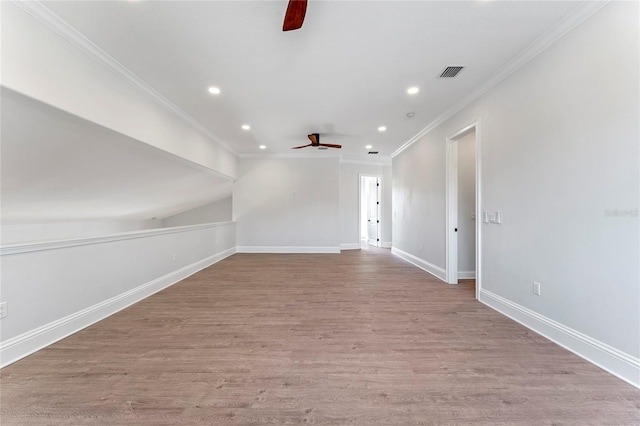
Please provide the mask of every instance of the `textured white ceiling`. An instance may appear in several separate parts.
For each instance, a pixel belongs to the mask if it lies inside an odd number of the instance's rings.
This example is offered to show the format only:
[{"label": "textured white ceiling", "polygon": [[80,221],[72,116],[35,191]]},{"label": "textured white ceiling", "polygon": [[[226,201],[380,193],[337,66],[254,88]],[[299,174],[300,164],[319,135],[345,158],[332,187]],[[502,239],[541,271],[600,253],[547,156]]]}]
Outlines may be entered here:
[{"label": "textured white ceiling", "polygon": [[231,182],[202,167],[178,158],[158,149],[4,88],[0,94],[2,98],[2,152],[1,163],[2,199],[2,223],[17,223],[111,219],[133,219],[140,220],[166,217],[231,195]]},{"label": "textured white ceiling", "polygon": [[[287,1],[111,1],[47,2],[46,6],[154,88],[212,131],[239,153],[257,153],[259,144],[266,144],[268,153],[290,153],[292,146],[307,143],[306,134],[317,131],[323,134],[322,141],[343,144],[342,154],[355,155],[366,153],[365,144],[387,156],[497,72],[506,63],[582,3],[574,1],[337,1],[310,0],[305,21],[301,30],[284,33],[281,28]],[[435,78],[447,65],[463,65],[467,67],[456,79],[444,80]],[[223,93],[215,98],[206,92],[209,85],[219,86]],[[404,90],[413,85],[421,87],[418,95],[409,97]],[[249,133],[240,129],[245,122],[253,126]],[[387,133],[378,133],[377,127],[387,125]],[[406,118],[408,112],[415,112],[415,118]]]}]

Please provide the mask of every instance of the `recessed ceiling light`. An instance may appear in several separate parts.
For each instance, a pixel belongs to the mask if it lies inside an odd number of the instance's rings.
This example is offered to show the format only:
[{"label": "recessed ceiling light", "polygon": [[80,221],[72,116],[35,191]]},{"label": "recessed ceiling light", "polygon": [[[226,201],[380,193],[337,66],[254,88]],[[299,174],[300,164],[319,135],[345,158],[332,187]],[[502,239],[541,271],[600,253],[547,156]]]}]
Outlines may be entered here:
[{"label": "recessed ceiling light", "polygon": [[364,147],[368,150],[372,148],[372,145],[367,145]]},{"label": "recessed ceiling light", "polygon": [[419,88],[414,86],[407,89],[407,93],[411,95],[417,94],[419,92]]},{"label": "recessed ceiling light", "polygon": [[242,127],[243,130],[249,130],[251,129],[250,125],[246,124],[243,124]]},{"label": "recessed ceiling light", "polygon": [[264,150],[266,149],[266,145],[261,145],[260,144],[259,149]]},{"label": "recessed ceiling light", "polygon": [[381,132],[383,132],[387,130],[386,126],[380,126],[379,128],[378,126],[378,131]]},{"label": "recessed ceiling light", "polygon": [[217,87],[212,86],[208,88],[208,92],[211,94],[217,95],[221,93],[221,90]]}]

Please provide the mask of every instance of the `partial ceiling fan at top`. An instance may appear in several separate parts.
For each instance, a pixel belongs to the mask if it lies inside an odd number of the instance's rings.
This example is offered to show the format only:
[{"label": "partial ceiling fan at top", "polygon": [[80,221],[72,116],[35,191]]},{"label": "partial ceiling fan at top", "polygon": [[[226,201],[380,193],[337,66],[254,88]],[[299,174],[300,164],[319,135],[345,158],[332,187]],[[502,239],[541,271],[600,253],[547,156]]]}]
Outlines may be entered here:
[{"label": "partial ceiling fan at top", "polygon": [[305,16],[307,7],[307,0],[289,0],[283,24],[283,31],[287,31],[296,30],[301,28],[304,21]]},{"label": "partial ceiling fan at top", "polygon": [[319,147],[320,149],[333,148],[338,148],[338,149],[342,148],[342,145],[336,144],[330,144],[320,143],[320,134],[316,133],[311,134],[307,135],[311,143],[307,145],[299,146],[291,148],[294,149],[298,149],[308,147]]}]

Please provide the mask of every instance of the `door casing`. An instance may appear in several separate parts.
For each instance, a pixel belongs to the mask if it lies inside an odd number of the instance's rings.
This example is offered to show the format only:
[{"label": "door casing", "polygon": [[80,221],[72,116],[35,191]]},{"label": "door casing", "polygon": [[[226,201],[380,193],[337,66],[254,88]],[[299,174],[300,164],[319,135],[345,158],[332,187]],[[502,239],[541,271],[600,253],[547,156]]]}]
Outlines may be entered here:
[{"label": "door casing", "polygon": [[[359,223],[359,234],[362,227],[362,211],[363,205],[362,205],[364,196],[362,183],[364,178],[375,178],[379,184],[377,188],[378,197],[377,214],[377,239],[376,244],[370,244],[381,248],[383,244],[382,240],[383,226],[383,207],[383,184],[382,175],[370,174],[359,174],[359,178],[358,182],[359,186],[358,211]],[[369,243],[368,238],[366,243]]]},{"label": "door casing", "polygon": [[475,162],[476,166],[475,181],[475,189],[476,203],[475,207],[476,219],[476,224],[475,228],[476,238],[475,254],[476,260],[476,299],[478,298],[481,288],[482,269],[481,237],[482,233],[481,220],[481,163],[480,159],[481,145],[481,120],[477,119],[446,138],[446,258],[446,282],[450,284],[458,284],[458,236],[455,230],[458,226],[458,184],[457,141],[471,132],[475,130]]}]

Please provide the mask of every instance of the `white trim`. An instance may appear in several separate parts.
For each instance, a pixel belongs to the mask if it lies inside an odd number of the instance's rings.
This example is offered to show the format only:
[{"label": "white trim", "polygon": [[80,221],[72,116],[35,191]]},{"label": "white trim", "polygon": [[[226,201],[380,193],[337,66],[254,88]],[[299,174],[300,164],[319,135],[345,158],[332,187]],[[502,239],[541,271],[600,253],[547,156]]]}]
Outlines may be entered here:
[{"label": "white trim", "polygon": [[458,284],[458,234],[457,232],[458,222],[458,146],[457,139],[447,138],[446,142],[446,206],[445,229],[446,234],[445,249],[445,261],[446,281],[450,284]]},{"label": "white trim", "polygon": [[591,337],[577,331],[489,291],[482,289],[480,293],[479,301],[519,323],[617,377],[640,389],[640,359],[612,347]]},{"label": "white trim", "polygon": [[392,242],[383,242],[381,246],[383,248],[391,248],[392,246]]},{"label": "white trim", "polygon": [[475,182],[476,188],[476,218],[475,223],[476,241],[475,254],[476,258],[475,263],[475,296],[478,300],[482,285],[482,223],[481,219],[482,207],[482,170],[481,166],[482,132],[482,127],[481,120],[477,119],[473,124],[475,127],[475,146],[476,178]]},{"label": "white trim", "polygon": [[238,154],[238,158],[292,158],[305,159],[309,158],[313,159],[322,158],[338,158],[340,163],[349,164],[355,164],[373,166],[386,166],[388,167],[392,165],[391,157],[387,156],[379,156],[370,160],[364,157],[362,158],[352,158],[346,157],[335,150],[319,153],[318,150],[309,150],[311,151],[286,153],[270,153],[266,152],[254,153],[242,153]]},{"label": "white trim", "polygon": [[103,243],[162,235],[175,233],[188,232],[208,228],[218,227],[222,226],[235,225],[235,222],[217,222],[213,223],[174,227],[136,231],[109,235],[90,237],[85,237],[62,240],[43,241],[15,244],[0,247],[0,256],[12,255],[16,254],[47,250],[59,249],[71,247]]},{"label": "white trim", "polygon": [[[475,298],[478,299],[482,284],[481,266],[482,262],[482,223],[480,219],[482,210],[481,201],[481,120],[478,118],[446,138],[446,211],[446,230],[445,253],[446,271],[457,271],[457,274],[447,274],[447,283],[456,284],[459,278],[476,278]],[[475,244],[476,270],[473,277],[464,277],[459,275],[457,257],[458,248],[457,233],[451,232],[452,220],[457,223],[457,211],[458,207],[457,192],[457,168],[457,153],[454,155],[453,143],[471,132],[475,130],[475,154],[475,210],[476,214],[475,229]],[[452,255],[456,257],[455,262],[451,262]],[[452,168],[455,164],[455,174]],[[457,152],[457,144],[454,149]],[[450,239],[454,239],[453,245]]]},{"label": "white trim", "polygon": [[235,253],[235,248],[230,248],[162,276],[139,286],[133,289],[92,306],[42,326],[0,343],[0,369],[89,326],[170,286],[207,267]]},{"label": "white trim", "polygon": [[378,179],[378,231],[377,240],[374,245],[366,241],[365,243],[378,247],[382,247],[382,243],[380,239],[383,233],[384,215],[384,206],[386,202],[384,199],[384,183],[383,174],[358,173],[358,234],[360,235],[362,228],[362,178],[374,178]]},{"label": "white trim", "polygon": [[233,154],[237,155],[236,151],[229,145],[205,126],[199,122],[157,91],[78,31],[40,2],[35,0],[26,2],[13,0],[15,4],[79,49],[88,56],[108,69],[129,83],[152,100],[190,125]]},{"label": "white trim", "polygon": [[349,164],[367,165],[374,166],[391,166],[392,164],[391,158],[386,156],[375,158],[373,158],[370,160],[363,158],[362,159],[344,158],[341,155],[340,159],[340,163]]},{"label": "white trim", "polygon": [[564,36],[610,1],[589,1],[580,6],[524,49],[506,64],[499,69],[501,70],[475,90],[429,124],[392,153],[391,158],[395,157],[405,150],[418,140],[469,105],[474,101],[512,74]]},{"label": "white trim", "polygon": [[361,247],[360,243],[341,243],[340,246],[340,250],[351,250],[360,249]]},{"label": "white trim", "polygon": [[391,247],[391,253],[408,262],[420,268],[443,281],[446,283],[446,273],[444,269],[430,263],[411,254],[399,249],[395,247]]},{"label": "white trim", "polygon": [[461,279],[475,279],[476,277],[476,271],[474,270],[472,271],[458,271],[458,278]]},{"label": "white trim", "polygon": [[340,254],[340,247],[318,247],[296,246],[237,246],[237,253],[269,253],[292,254],[323,253]]},{"label": "white trim", "polygon": [[238,154],[238,158],[282,158],[305,159],[339,159],[340,155],[338,152],[326,150],[327,151],[322,151],[315,149],[314,149],[303,152],[281,153],[242,153]]}]

